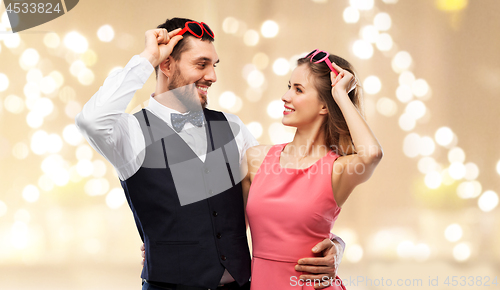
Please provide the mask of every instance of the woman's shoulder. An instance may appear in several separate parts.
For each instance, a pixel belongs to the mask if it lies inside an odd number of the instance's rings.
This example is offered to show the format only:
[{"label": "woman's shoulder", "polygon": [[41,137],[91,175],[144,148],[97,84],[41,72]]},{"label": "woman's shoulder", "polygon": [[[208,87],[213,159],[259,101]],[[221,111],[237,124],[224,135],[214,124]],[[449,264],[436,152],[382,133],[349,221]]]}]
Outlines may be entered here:
[{"label": "woman's shoulder", "polygon": [[269,151],[273,146],[274,145],[258,145],[250,148],[246,151],[247,158],[252,159],[264,159],[267,154]]}]

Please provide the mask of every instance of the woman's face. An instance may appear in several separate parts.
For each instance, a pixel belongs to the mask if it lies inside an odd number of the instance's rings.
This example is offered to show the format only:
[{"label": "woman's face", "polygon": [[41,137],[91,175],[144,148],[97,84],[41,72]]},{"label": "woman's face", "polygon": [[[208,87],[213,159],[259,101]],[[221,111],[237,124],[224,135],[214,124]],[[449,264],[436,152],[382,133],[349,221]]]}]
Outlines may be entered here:
[{"label": "woman's face", "polygon": [[299,65],[292,73],[289,84],[289,89],[281,98],[284,102],[284,109],[282,123],[287,126],[301,127],[313,124],[317,122],[323,122],[324,117],[327,113],[326,106],[320,100],[316,89],[311,81],[312,76],[305,65]]}]

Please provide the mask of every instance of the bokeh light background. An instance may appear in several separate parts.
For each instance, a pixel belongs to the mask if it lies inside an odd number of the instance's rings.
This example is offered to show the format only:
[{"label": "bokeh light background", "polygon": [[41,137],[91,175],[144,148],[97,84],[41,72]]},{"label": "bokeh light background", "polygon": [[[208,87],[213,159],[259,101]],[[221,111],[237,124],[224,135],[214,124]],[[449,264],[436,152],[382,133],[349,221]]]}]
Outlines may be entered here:
[{"label": "bokeh light background", "polygon": [[[445,277],[460,276],[481,276],[482,282],[500,275],[500,212],[498,204],[500,189],[499,111],[500,107],[500,2],[496,0],[371,0],[191,1],[108,1],[86,0],[79,3],[70,13],[50,22],[24,32],[13,34],[2,2],[0,11],[0,289],[140,289],[140,240],[114,168],[90,147],[74,127],[74,118],[112,70],[122,67],[144,48],[144,32],[171,17],[185,17],[209,23],[216,35],[215,45],[221,61],[217,68],[218,80],[209,91],[209,107],[237,114],[262,144],[288,142],[294,131],[281,125],[282,105],[280,98],[287,88],[288,78],[297,58],[315,48],[324,49],[348,59],[356,68],[364,90],[364,111],[368,122],[384,148],[385,157],[370,180],[357,188],[345,205],[334,229],[348,244],[338,275],[347,279],[372,279],[372,285],[362,282],[347,289],[384,289],[376,280],[422,279],[423,286],[401,286],[400,289],[495,289],[491,286],[444,286]],[[142,89],[138,91],[128,110],[132,113],[145,106],[156,85],[153,74]],[[439,278],[439,287],[428,286],[428,278]]]}]

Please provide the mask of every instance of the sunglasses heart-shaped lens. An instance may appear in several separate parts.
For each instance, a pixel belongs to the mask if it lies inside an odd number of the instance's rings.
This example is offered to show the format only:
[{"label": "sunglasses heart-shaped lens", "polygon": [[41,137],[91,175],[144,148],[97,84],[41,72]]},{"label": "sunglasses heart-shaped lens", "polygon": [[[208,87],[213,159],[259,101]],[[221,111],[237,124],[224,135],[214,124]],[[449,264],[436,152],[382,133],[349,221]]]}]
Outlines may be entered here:
[{"label": "sunglasses heart-shaped lens", "polygon": [[202,28],[196,23],[189,23],[188,26],[192,33],[196,35],[197,37],[201,37],[203,33]]},{"label": "sunglasses heart-shaped lens", "polygon": [[319,61],[326,57],[326,53],[324,52],[321,52],[317,53],[315,56],[314,54],[313,60],[315,61]]},{"label": "sunglasses heart-shaped lens", "polygon": [[212,31],[208,25],[204,23],[203,22],[203,26],[207,33],[208,33],[213,39],[214,35]]}]

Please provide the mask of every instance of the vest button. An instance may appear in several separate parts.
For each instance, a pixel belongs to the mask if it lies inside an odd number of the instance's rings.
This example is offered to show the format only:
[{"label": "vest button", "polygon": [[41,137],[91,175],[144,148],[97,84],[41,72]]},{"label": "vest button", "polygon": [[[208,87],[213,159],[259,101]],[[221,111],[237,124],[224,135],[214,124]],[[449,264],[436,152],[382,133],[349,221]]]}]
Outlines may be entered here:
[{"label": "vest button", "polygon": [[221,255],[221,258],[224,262],[226,260],[226,256],[225,255]]},{"label": "vest button", "polygon": [[221,237],[222,237],[220,233],[219,233],[215,236],[219,239],[221,239]]},{"label": "vest button", "polygon": [[216,217],[217,217],[218,213],[215,211],[213,211],[213,216]]},{"label": "vest button", "polygon": [[207,175],[210,171],[209,168],[205,168],[205,170],[204,170]]},{"label": "vest button", "polygon": [[214,191],[213,193],[213,190],[209,190],[209,195],[213,195]]}]

